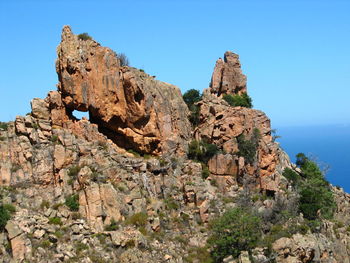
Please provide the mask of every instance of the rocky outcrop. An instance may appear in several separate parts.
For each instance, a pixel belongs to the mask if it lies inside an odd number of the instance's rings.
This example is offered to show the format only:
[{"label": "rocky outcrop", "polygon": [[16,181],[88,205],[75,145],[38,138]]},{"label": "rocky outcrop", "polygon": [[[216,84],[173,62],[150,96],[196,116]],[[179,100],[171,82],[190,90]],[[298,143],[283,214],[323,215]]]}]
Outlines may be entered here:
[{"label": "rocky outcrop", "polygon": [[[288,157],[272,139],[269,118],[261,111],[240,107],[232,107],[222,98],[222,94],[242,94],[246,92],[246,78],[241,72],[238,55],[226,51],[224,60],[219,59],[215,68],[211,85],[197,104],[200,110],[200,121],[193,133],[195,139],[215,144],[219,150],[205,165],[188,159],[184,154],[190,135],[190,127],[187,119],[188,111],[177,88],[169,84],[163,83],[134,68],[122,67],[114,52],[92,40],[80,40],[65,26],[58,50],[57,70],[60,81],[58,91],[51,91],[45,99],[32,99],[32,113],[25,116],[17,116],[15,121],[0,129],[0,204],[12,217],[0,230],[0,262],[160,262],[203,262],[210,257],[211,250],[206,245],[212,230],[207,226],[230,208],[240,206],[251,211],[262,220],[261,234],[264,242],[271,242],[264,246],[241,252],[237,259],[228,254],[222,262],[321,262],[326,263],[349,262],[350,196],[340,188],[332,187],[337,205],[333,221],[320,220],[321,224],[311,231],[301,213],[298,217],[298,193],[282,174],[285,167],[292,167]],[[73,115],[73,110],[88,111],[91,119],[78,120]],[[249,141],[248,145],[253,155],[242,154],[242,141]],[[136,152],[126,152],[125,148],[161,156],[140,155]],[[199,152],[209,144],[202,143]]]},{"label": "rocky outcrop", "polygon": [[[224,100],[212,94],[207,89],[204,93],[203,98],[198,104],[200,107],[200,123],[195,132],[195,139],[202,140],[215,144],[227,154],[231,154],[225,157],[225,161],[216,162],[218,155],[209,161],[209,169],[213,176],[216,176],[219,181],[226,181],[227,184],[232,184],[232,182],[237,181],[237,177],[241,177],[248,175],[255,180],[261,189],[274,191],[278,191],[280,180],[280,175],[283,169],[277,169],[282,161],[285,168],[291,165],[281,149],[272,139],[271,132],[270,121],[264,113],[257,110],[241,107],[232,107]],[[239,157],[238,152],[239,152],[238,137],[243,135],[247,139],[252,138],[255,129],[259,131],[260,137],[256,153],[256,164],[247,162],[243,157]],[[231,172],[222,172],[221,170],[229,167],[235,167]],[[223,167],[218,169],[218,165]],[[224,175],[226,177],[217,177]]]},{"label": "rocky outcrop", "polygon": [[127,149],[132,149],[142,153],[160,154],[166,152],[181,154],[185,153],[185,147],[190,135],[190,125],[187,117],[188,109],[182,98],[180,90],[174,86],[157,80],[140,70],[126,66],[122,67],[116,53],[92,40],[81,40],[71,32],[70,27],[64,26],[62,34],[62,40],[57,49],[58,57],[56,64],[56,68],[59,78],[58,88],[62,95],[62,100],[68,112],[76,110],[89,112],[91,122],[98,124],[100,130],[120,146]]},{"label": "rocky outcrop", "polygon": [[226,94],[236,95],[235,94],[241,95],[243,93],[247,93],[247,83],[246,85],[247,80],[246,76],[242,73],[241,66],[238,55],[232,52],[228,51],[224,53],[224,59],[220,58],[217,60],[212,77],[210,85],[210,92],[219,96]]}]

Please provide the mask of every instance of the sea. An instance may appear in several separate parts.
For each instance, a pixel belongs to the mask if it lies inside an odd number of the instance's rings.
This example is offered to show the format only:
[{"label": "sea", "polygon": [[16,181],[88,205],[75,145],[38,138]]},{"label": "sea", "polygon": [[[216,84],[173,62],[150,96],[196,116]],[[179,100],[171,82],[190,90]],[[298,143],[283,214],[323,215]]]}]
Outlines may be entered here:
[{"label": "sea", "polygon": [[316,161],[325,172],[325,176],[332,185],[342,187],[346,192],[350,193],[350,124],[344,124],[340,125],[330,125],[308,126],[280,127],[276,129],[276,135],[282,136],[276,140],[284,150],[291,157],[291,161],[295,163],[295,155],[301,152],[310,157],[311,159]]}]

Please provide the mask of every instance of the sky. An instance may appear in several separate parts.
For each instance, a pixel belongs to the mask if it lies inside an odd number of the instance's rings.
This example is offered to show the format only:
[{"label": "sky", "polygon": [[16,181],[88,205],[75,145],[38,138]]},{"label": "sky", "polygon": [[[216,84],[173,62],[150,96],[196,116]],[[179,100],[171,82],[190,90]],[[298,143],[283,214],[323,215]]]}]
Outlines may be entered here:
[{"label": "sky", "polygon": [[60,41],[60,36],[63,25],[70,25],[75,34],[86,32],[102,45],[127,55],[132,66],[143,69],[160,80],[177,85],[184,92],[189,89],[197,89],[202,90],[208,87],[216,60],[229,50],[239,54],[243,70],[248,78],[248,92],[253,100],[254,108],[262,110],[271,118],[273,127],[309,125],[350,124],[350,109],[348,101],[350,97],[350,1],[325,0],[311,1],[265,1],[261,0],[229,1],[197,1],[193,0],[159,1],[101,1],[0,0],[0,23],[1,27],[0,56],[0,121],[13,121],[16,115],[23,115],[30,111],[30,100],[35,97],[44,98],[50,90],[56,90],[57,78],[55,70],[56,48]]}]

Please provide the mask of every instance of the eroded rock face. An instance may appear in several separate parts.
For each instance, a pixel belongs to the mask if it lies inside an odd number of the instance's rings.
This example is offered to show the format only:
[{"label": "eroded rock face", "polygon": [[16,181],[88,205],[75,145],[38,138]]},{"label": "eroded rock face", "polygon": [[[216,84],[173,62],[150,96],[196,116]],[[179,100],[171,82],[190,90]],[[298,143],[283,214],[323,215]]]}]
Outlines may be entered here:
[{"label": "eroded rock face", "polygon": [[139,70],[128,67],[121,67],[119,60],[116,55],[111,49],[104,47],[92,40],[80,40],[74,35],[69,27],[64,26],[62,36],[62,40],[57,50],[58,56],[56,63],[56,68],[59,78],[58,88],[62,95],[62,99],[67,110],[89,111],[91,121],[99,125],[99,129],[116,143],[124,148],[130,148],[143,153],[158,154],[162,152],[171,152],[184,153],[184,147],[189,138],[190,130],[190,124],[187,117],[188,109],[182,98],[180,90],[175,86],[159,81]]},{"label": "eroded rock face", "polygon": [[230,95],[238,94],[240,95],[247,92],[247,83],[246,85],[247,80],[246,76],[242,73],[241,66],[238,55],[232,52],[228,51],[224,53],[224,59],[220,58],[217,60],[212,77],[210,87],[210,92],[219,96],[223,94],[232,94]]},{"label": "eroded rock face", "polygon": [[[200,124],[195,131],[195,136],[197,140],[204,140],[217,145],[221,149],[226,153],[232,156],[228,161],[228,157],[218,156],[209,161],[209,168],[212,175],[217,176],[230,175],[235,177],[247,174],[251,176],[258,176],[257,181],[259,187],[266,190],[277,191],[280,179],[277,167],[280,163],[280,153],[282,153],[277,144],[273,142],[271,134],[270,119],[262,112],[257,110],[241,107],[231,107],[222,99],[208,92],[208,89],[204,94],[203,99],[200,103]],[[261,137],[259,141],[256,158],[256,164],[249,163],[237,155],[239,150],[237,137],[243,134],[247,140],[252,136],[254,129],[258,129]],[[228,171],[230,167],[234,167],[233,171]],[[220,162],[217,161],[218,157],[222,159]],[[289,165],[288,160],[283,164]],[[228,170],[224,172],[224,168]]]}]

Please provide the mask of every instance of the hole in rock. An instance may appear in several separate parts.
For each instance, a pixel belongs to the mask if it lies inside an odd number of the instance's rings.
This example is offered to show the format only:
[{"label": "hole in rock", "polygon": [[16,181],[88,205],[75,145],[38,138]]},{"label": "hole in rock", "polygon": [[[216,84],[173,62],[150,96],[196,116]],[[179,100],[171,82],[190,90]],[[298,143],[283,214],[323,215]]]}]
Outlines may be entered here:
[{"label": "hole in rock", "polygon": [[89,112],[84,112],[76,110],[75,109],[72,113],[72,116],[76,118],[77,120],[81,120],[84,116],[88,121],[89,119]]}]

